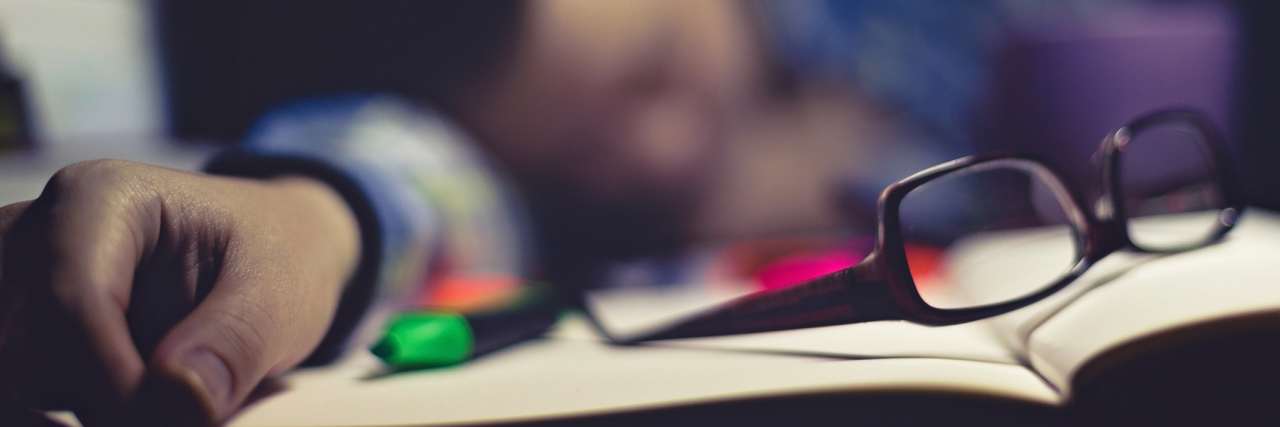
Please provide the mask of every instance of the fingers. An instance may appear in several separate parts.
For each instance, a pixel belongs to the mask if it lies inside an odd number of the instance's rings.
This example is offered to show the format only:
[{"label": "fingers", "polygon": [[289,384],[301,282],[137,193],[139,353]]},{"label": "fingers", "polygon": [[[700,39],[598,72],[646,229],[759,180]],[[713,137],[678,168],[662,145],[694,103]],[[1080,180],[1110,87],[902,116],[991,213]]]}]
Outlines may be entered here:
[{"label": "fingers", "polygon": [[135,266],[156,239],[158,210],[139,197],[135,181],[112,175],[107,161],[66,168],[52,179],[40,198],[26,205],[0,209],[0,222],[11,229],[5,235],[4,274],[0,288],[4,289],[6,326],[2,338],[5,376],[25,403],[39,407],[71,407],[87,422],[108,417],[135,391],[145,372],[144,364],[133,343],[125,317]]},{"label": "fingers", "polygon": [[5,232],[9,229],[11,225],[26,209],[33,201],[23,201],[0,207],[0,239],[2,239]]},{"label": "fingers", "polygon": [[88,355],[75,362],[84,364],[83,368],[105,382],[105,390],[86,390],[96,395],[88,399],[121,402],[134,392],[145,371],[144,363],[133,342],[125,316],[128,299],[120,296],[121,288],[126,296],[132,280],[132,264],[120,264],[131,257],[130,249],[117,246],[95,245],[94,239],[113,240],[109,232],[97,238],[87,237],[84,249],[69,250],[64,248],[58,252],[50,266],[50,289],[61,313],[69,322],[72,329],[70,337],[87,345]]},{"label": "fingers", "polygon": [[[13,223],[24,213],[32,201],[24,201],[0,207],[0,260],[4,260],[5,240]],[[12,299],[13,293],[6,289],[4,278],[4,263],[0,261],[0,348],[4,347],[5,338],[8,326],[13,320],[9,318],[12,310],[6,310],[5,306],[13,303]]]},{"label": "fingers", "polygon": [[[43,362],[54,361],[42,367],[43,378],[34,378],[35,381],[51,381],[56,388],[52,391],[65,400],[68,408],[72,409],[83,424],[89,426],[113,425],[119,422],[119,408],[135,394],[145,374],[145,367],[140,355],[133,347],[124,317],[120,309],[104,299],[86,298],[77,318],[73,317],[70,327],[63,330],[60,336],[42,338],[46,342],[32,353],[45,355]],[[45,333],[59,333],[56,329]],[[59,351],[64,354],[48,354]]]},{"label": "fingers", "polygon": [[[31,203],[31,201],[24,201],[0,207],[0,259],[3,259],[5,237],[14,222],[18,219]],[[0,263],[0,286],[3,286],[3,267]],[[4,342],[0,339],[0,346]]]},{"label": "fingers", "polygon": [[108,163],[64,169],[55,177],[36,203],[47,206],[48,224],[48,290],[62,312],[83,337],[92,355],[83,361],[91,371],[98,371],[109,383],[111,396],[94,396],[92,400],[124,399],[135,391],[145,371],[144,364],[132,340],[125,317],[136,267],[154,247],[159,234],[160,206],[140,193],[138,180],[107,169]]}]

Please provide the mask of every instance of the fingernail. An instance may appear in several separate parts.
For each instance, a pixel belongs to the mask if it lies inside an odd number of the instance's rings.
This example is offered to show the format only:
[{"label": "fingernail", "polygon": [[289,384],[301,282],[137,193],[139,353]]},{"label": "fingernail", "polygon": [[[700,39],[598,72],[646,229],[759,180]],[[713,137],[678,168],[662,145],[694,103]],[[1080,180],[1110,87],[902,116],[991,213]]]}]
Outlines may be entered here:
[{"label": "fingernail", "polygon": [[228,367],[221,357],[206,349],[196,349],[187,353],[182,360],[181,364],[194,373],[201,384],[196,385],[207,397],[214,410],[219,413],[229,399],[232,377]]}]

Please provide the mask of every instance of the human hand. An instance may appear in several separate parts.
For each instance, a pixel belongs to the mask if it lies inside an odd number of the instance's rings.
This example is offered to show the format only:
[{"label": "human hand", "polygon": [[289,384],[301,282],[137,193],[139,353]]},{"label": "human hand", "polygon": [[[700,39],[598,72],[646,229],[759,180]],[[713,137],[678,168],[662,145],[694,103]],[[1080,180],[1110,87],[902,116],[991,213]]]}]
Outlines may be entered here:
[{"label": "human hand", "polygon": [[102,160],[74,164],[56,173],[37,200],[0,207],[0,378],[1,398],[42,409],[69,408],[85,425],[144,424],[183,425],[220,423],[234,413],[263,379],[281,373],[303,360],[324,337],[343,290],[359,261],[360,241],[356,220],[343,200],[324,183],[301,177],[255,180],[204,175],[121,161]]}]

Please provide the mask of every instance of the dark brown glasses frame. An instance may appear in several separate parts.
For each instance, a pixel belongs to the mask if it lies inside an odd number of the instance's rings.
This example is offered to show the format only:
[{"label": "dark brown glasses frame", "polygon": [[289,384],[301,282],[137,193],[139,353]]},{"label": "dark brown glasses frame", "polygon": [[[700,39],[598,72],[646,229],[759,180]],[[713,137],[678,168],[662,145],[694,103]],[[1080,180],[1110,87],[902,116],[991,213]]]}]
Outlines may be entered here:
[{"label": "dark brown glasses frame", "polygon": [[[882,320],[902,320],[933,326],[958,324],[995,316],[1035,303],[1067,286],[1103,257],[1121,250],[1168,253],[1198,248],[1221,239],[1232,228],[1244,208],[1235,191],[1228,161],[1223,152],[1221,136],[1203,114],[1188,110],[1166,110],[1142,116],[1104,138],[1099,151],[1102,160],[1103,194],[1094,204],[1084,204],[1079,194],[1065,185],[1057,172],[1036,157],[1014,154],[984,155],[962,158],[923,170],[886,188],[878,201],[879,222],[875,248],[865,259],[851,267],[787,287],[753,293],[676,322],[652,332],[630,337],[613,336],[596,318],[581,297],[578,304],[601,334],[616,344],[633,344],[647,341],[727,335],[828,326]],[[1077,261],[1060,279],[1027,296],[997,304],[962,309],[942,309],[928,305],[920,295],[909,271],[898,210],[907,193],[940,177],[995,168],[1017,168],[1038,176],[1048,185],[1065,209],[1076,238]],[[1120,176],[1125,147],[1132,137],[1154,127],[1174,123],[1196,128],[1205,138],[1207,153],[1215,164],[1212,171],[1224,198],[1218,222],[1205,241],[1167,250],[1148,250],[1134,244],[1128,233]]]}]

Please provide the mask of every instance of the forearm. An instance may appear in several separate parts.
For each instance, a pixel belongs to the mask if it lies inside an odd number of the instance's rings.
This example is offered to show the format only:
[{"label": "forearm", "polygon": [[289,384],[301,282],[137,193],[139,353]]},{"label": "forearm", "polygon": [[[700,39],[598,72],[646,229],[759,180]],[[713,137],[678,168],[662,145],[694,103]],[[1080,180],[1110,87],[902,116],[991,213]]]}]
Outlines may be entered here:
[{"label": "forearm", "polygon": [[[361,240],[358,222],[348,203],[328,184],[309,177],[299,176],[285,176],[265,181],[266,192],[262,195],[274,200],[263,200],[278,210],[282,222],[271,226],[280,239],[292,241],[287,247],[299,252],[289,258],[316,261],[309,264],[314,268],[303,271],[300,280],[314,284],[316,292],[326,292],[324,299],[335,303],[324,307],[317,307],[324,313],[304,313],[303,317],[328,319],[327,325],[334,318],[343,292],[351,283],[361,259]],[[269,375],[277,374],[296,365],[315,350],[319,340],[294,343],[298,351],[275,367]]]},{"label": "forearm", "polygon": [[327,337],[306,364],[325,363],[356,342],[350,339],[359,321],[370,327],[378,320],[370,313],[418,303],[423,296],[429,267],[447,264],[448,270],[431,273],[525,276],[531,263],[528,237],[524,229],[523,212],[465,135],[444,118],[404,102],[378,97],[349,97],[294,105],[268,115],[242,146],[219,155],[206,167],[210,173],[264,179],[293,175],[304,176],[328,186],[344,200],[358,222],[361,258]]}]

